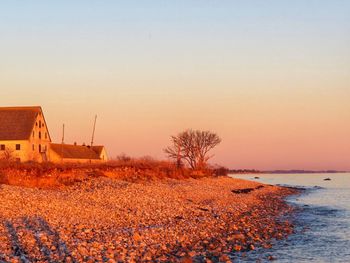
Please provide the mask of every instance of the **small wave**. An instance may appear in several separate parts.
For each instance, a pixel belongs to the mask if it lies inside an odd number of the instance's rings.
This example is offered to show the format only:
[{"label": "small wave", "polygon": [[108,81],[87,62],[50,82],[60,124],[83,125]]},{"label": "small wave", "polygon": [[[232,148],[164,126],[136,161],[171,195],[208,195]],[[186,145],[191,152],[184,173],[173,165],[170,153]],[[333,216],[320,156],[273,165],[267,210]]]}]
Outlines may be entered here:
[{"label": "small wave", "polygon": [[[346,252],[350,245],[348,230],[350,224],[347,210],[336,207],[324,205],[316,205],[309,202],[314,193],[318,196],[320,190],[324,192],[325,199],[333,194],[329,189],[317,186],[313,187],[293,187],[294,189],[303,190],[299,196],[292,197],[287,201],[296,208],[296,213],[290,216],[289,220],[294,224],[294,233],[284,240],[276,240],[272,242],[272,249],[259,248],[255,251],[249,252],[242,258],[236,258],[236,262],[269,262],[269,259],[272,255],[276,262],[286,263],[289,262],[321,262],[350,262],[350,253]],[[290,186],[281,184],[281,186],[290,187]]]}]

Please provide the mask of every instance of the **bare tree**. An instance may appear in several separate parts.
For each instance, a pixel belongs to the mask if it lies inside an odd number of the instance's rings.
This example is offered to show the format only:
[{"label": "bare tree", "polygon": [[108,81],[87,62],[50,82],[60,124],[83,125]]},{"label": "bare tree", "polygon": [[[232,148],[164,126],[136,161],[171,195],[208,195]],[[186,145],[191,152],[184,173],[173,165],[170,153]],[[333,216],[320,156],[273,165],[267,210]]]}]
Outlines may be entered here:
[{"label": "bare tree", "polygon": [[217,146],[221,141],[218,135],[209,131],[187,130],[182,132],[175,136],[171,136],[172,145],[168,147],[164,150],[168,157],[174,159],[179,167],[181,167],[183,163],[183,159],[193,170],[198,170],[202,169],[206,167],[207,161],[214,155],[208,155],[210,150]]},{"label": "bare tree", "polygon": [[6,147],[6,148],[2,153],[0,156],[0,160],[5,161],[13,161],[14,159],[14,150],[11,149]]}]

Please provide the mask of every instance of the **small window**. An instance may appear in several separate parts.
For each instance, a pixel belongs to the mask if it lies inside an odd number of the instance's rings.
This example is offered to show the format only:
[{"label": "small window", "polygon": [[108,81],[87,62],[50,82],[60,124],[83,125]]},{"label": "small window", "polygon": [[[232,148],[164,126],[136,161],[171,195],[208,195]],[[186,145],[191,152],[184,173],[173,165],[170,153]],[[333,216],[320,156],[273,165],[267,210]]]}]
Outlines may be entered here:
[{"label": "small window", "polygon": [[41,139],[41,132],[39,130],[39,139]]},{"label": "small window", "polygon": [[32,137],[34,138],[35,134],[34,130],[32,133]]},{"label": "small window", "polygon": [[6,145],[2,144],[1,143],[0,148],[1,151],[5,151],[5,146]]},{"label": "small window", "polygon": [[47,133],[45,131],[45,139],[47,139]]},{"label": "small window", "polygon": [[41,151],[41,145],[39,143],[39,154]]},{"label": "small window", "polygon": [[41,124],[41,120],[39,120],[39,127],[40,129],[42,125]]},{"label": "small window", "polygon": [[38,125],[37,121],[35,125],[38,126]]},{"label": "small window", "polygon": [[32,147],[32,151],[35,151],[35,145],[33,143]]},{"label": "small window", "polygon": [[20,144],[16,144],[16,150],[21,150],[21,145]]}]

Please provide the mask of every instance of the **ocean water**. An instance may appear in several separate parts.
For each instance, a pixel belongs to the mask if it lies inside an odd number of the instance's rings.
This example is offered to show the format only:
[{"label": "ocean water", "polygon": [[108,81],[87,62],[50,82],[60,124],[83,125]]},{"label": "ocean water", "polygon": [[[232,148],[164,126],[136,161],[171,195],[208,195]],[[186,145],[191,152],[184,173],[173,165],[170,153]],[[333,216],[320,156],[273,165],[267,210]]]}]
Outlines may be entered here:
[{"label": "ocean water", "polygon": [[[315,262],[320,263],[327,262],[346,262],[350,263],[350,173],[340,173],[336,174],[286,174],[232,175],[232,177],[256,181],[269,184],[294,186],[306,188],[301,195],[288,197],[287,201],[291,204],[299,208],[297,213],[290,218],[295,226],[295,233],[291,235],[286,239],[273,242],[274,246],[270,249],[259,248],[254,251],[248,252],[245,257],[240,256],[234,259],[234,262],[270,262],[267,257],[272,256],[276,259],[272,262]],[[324,178],[330,178],[331,180],[324,181]],[[257,175],[260,179],[254,179]]]}]

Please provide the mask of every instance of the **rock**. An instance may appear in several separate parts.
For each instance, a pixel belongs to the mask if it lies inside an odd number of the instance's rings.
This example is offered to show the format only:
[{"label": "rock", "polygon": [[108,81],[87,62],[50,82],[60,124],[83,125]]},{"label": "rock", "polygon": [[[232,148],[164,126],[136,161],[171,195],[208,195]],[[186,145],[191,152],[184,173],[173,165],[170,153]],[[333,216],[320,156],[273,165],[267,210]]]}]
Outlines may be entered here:
[{"label": "rock", "polygon": [[226,254],[222,255],[221,255],[219,259],[220,262],[231,262],[231,259],[227,256],[229,255],[224,255]]},{"label": "rock", "polygon": [[269,243],[264,243],[263,242],[262,247],[266,249],[269,249],[273,246]]},{"label": "rock", "polygon": [[[87,180],[81,177],[82,181],[71,186],[58,189],[44,190],[1,185],[0,214],[0,261],[11,262],[20,262],[21,258],[13,258],[14,243],[24,249],[28,258],[39,262],[43,261],[44,253],[48,253],[54,262],[115,262],[140,262],[145,261],[176,262],[180,259],[184,262],[200,261],[211,263],[211,259],[215,262],[220,259],[224,262],[229,261],[229,253],[254,248],[248,244],[266,244],[275,237],[284,238],[294,228],[287,222],[276,223],[275,216],[292,211],[283,200],[283,196],[296,190],[272,186],[266,186],[257,191],[259,183],[229,178],[209,178],[182,180],[169,179],[134,183],[123,181],[114,173],[116,179],[106,178],[91,178]],[[231,189],[250,189],[254,192],[232,194]],[[148,172],[139,168],[138,180]],[[87,169],[81,173],[85,176],[94,169]],[[17,233],[18,239],[13,241],[11,233]],[[132,176],[135,170],[131,169],[127,177]],[[43,246],[39,247],[37,240],[40,240]],[[244,253],[235,253],[243,258]]]},{"label": "rock", "polygon": [[244,240],[245,238],[246,237],[242,234],[235,234],[231,236],[234,240]]},{"label": "rock", "polygon": [[270,255],[268,256],[268,260],[273,261],[277,259],[273,256],[271,255]]},{"label": "rock", "polygon": [[191,256],[191,258],[195,256],[196,256],[197,253],[195,251],[190,251],[188,254],[190,258]]},{"label": "rock", "polygon": [[142,238],[140,234],[136,232],[135,232],[133,236],[134,241],[139,242],[140,242]]},{"label": "rock", "polygon": [[73,262],[72,258],[69,256],[68,256],[64,258],[64,262],[69,263]]},{"label": "rock", "polygon": [[193,260],[189,257],[184,257],[182,258],[181,258],[180,262],[185,263],[193,263]]},{"label": "rock", "polygon": [[240,194],[244,193],[242,194],[247,194],[254,190],[254,188],[245,188],[243,189],[232,190],[231,189],[232,193],[236,194]]},{"label": "rock", "polygon": [[241,251],[242,247],[241,245],[236,245],[238,244],[234,245],[234,247],[233,247],[235,251]]}]

